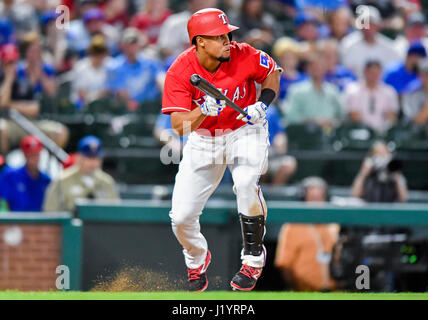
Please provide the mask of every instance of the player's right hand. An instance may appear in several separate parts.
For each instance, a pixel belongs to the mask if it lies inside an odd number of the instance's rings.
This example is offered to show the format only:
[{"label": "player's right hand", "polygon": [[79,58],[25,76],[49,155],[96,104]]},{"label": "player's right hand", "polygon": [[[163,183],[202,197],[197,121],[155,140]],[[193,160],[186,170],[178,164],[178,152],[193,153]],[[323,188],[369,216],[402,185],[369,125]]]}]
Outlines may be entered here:
[{"label": "player's right hand", "polygon": [[224,109],[226,105],[225,100],[218,100],[210,96],[204,96],[205,100],[203,104],[201,106],[201,113],[207,116],[218,116],[223,109]]}]

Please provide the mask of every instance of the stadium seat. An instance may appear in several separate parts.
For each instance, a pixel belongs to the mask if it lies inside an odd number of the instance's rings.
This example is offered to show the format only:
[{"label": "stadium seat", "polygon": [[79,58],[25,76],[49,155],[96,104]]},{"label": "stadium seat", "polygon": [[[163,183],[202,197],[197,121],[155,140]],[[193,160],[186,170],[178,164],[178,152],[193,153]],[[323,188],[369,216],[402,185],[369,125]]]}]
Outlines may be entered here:
[{"label": "stadium seat", "polygon": [[287,132],[290,150],[317,150],[321,149],[325,146],[326,138],[321,127],[317,125],[313,124],[291,124],[287,126]]},{"label": "stadium seat", "polygon": [[397,124],[388,131],[387,138],[389,142],[394,142],[397,150],[405,150],[422,151],[428,149],[428,137],[427,130],[423,127],[406,124]]},{"label": "stadium seat", "polygon": [[362,125],[350,123],[346,123],[336,129],[334,134],[332,138],[332,144],[334,149],[338,151],[341,150],[368,150],[371,146],[376,138],[378,137],[374,131],[370,128]]}]

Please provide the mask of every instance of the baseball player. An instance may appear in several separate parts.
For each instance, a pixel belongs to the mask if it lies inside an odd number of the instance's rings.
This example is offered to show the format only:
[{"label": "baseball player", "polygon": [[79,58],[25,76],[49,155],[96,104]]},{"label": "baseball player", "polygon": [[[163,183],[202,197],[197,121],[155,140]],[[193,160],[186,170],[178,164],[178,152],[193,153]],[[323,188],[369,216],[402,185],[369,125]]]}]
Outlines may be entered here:
[{"label": "baseball player", "polygon": [[[200,231],[199,217],[208,199],[218,185],[228,165],[232,174],[234,185],[233,190],[237,197],[237,206],[242,229],[243,247],[241,254],[242,266],[230,282],[232,289],[248,291],[254,288],[265,264],[266,252],[263,243],[267,210],[263,196],[258,183],[259,177],[267,162],[268,142],[266,111],[278,92],[281,70],[269,55],[252,47],[248,44],[231,41],[231,32],[239,28],[230,24],[224,12],[214,8],[200,10],[193,14],[187,24],[189,39],[192,46],[181,54],[167,72],[162,103],[162,113],[171,115],[172,128],[180,136],[190,132],[176,178],[172,199],[172,206],[170,214],[173,232],[182,246],[188,273],[189,291],[204,291],[208,285],[206,271],[211,260],[211,256],[206,240]],[[248,113],[247,118],[226,105],[224,100],[218,100],[206,95],[190,84],[189,80],[192,74],[198,74],[207,80]],[[261,94],[257,100],[256,94],[256,83],[261,84]]]}]

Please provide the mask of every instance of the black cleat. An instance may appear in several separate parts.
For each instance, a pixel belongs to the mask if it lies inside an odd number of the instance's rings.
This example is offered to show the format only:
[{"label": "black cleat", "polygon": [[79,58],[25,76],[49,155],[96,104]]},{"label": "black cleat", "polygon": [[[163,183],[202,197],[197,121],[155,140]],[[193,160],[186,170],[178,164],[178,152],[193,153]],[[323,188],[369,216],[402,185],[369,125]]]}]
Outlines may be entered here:
[{"label": "black cleat", "polygon": [[193,269],[187,268],[188,273],[188,277],[189,291],[196,292],[200,292],[204,291],[207,287],[208,285],[208,281],[206,275],[206,271],[210,263],[211,259],[211,255],[209,250],[208,249],[205,261],[199,268]]},{"label": "black cleat", "polygon": [[235,274],[235,275],[230,283],[231,286],[233,290],[248,291],[250,291],[255,287],[256,283],[262,272],[262,268],[251,267],[247,265],[243,264],[239,272]]}]

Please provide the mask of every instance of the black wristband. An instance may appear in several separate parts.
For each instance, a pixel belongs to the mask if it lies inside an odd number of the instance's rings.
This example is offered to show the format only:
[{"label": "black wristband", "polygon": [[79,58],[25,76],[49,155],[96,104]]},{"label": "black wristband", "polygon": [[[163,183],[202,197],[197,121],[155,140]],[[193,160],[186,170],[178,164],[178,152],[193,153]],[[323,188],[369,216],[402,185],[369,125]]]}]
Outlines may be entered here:
[{"label": "black wristband", "polygon": [[275,91],[269,88],[266,88],[262,90],[260,96],[258,100],[259,101],[263,102],[266,106],[268,106],[272,103],[275,98],[276,94]]}]

